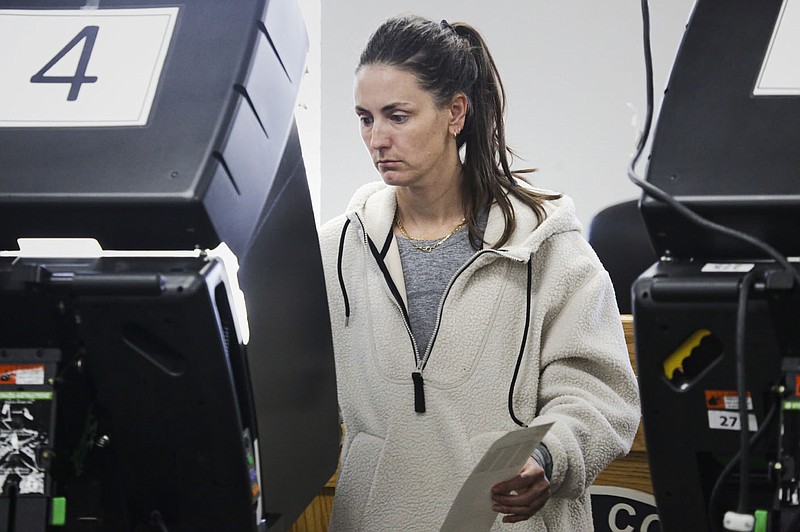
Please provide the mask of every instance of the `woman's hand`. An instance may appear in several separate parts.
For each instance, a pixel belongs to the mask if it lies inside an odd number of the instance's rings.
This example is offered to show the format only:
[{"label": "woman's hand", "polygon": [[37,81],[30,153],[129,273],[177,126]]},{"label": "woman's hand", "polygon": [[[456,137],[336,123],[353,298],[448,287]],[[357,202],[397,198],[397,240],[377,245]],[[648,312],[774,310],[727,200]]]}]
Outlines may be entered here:
[{"label": "woman's hand", "polygon": [[530,456],[521,471],[515,476],[492,487],[493,510],[505,514],[502,520],[507,523],[513,523],[523,521],[528,519],[541,509],[550,497],[550,483],[546,476],[544,471],[537,461]]}]

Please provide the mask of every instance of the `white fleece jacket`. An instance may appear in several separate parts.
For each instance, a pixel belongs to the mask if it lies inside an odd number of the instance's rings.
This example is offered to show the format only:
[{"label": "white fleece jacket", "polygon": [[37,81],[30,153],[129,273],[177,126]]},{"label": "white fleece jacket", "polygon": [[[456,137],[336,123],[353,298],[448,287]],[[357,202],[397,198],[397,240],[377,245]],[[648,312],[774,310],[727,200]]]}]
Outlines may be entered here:
[{"label": "white fleece jacket", "polygon": [[[461,485],[488,446],[503,433],[518,428],[509,411],[509,389],[522,344],[525,348],[513,393],[513,415],[527,424],[537,417],[556,422],[543,440],[553,457],[552,499],[529,521],[510,525],[497,520],[492,530],[583,531],[592,529],[590,501],[586,488],[609,463],[629,451],[640,418],[638,390],[629,360],[610,278],[581,234],[571,201],[567,197],[544,204],[549,216],[539,226],[532,211],[511,196],[518,228],[502,250],[482,249],[454,278],[447,289],[428,358],[418,367],[407,320],[402,270],[392,227],[396,204],[394,189],[379,182],[365,185],[354,196],[346,214],[326,223],[320,234],[332,324],[339,399],[345,432],[330,530],[337,532],[366,531],[438,531]],[[485,241],[496,242],[503,230],[502,212],[494,206],[489,213]],[[425,413],[415,412],[413,373],[420,370],[424,381]]]}]

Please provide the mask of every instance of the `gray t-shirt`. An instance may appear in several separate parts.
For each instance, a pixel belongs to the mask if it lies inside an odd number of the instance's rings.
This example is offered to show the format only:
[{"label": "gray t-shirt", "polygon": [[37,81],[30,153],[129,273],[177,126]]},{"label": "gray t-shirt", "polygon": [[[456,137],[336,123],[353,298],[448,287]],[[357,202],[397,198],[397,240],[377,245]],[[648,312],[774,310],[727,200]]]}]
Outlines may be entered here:
[{"label": "gray t-shirt", "polygon": [[[411,330],[418,347],[420,361],[424,357],[433,335],[444,291],[456,273],[476,252],[469,242],[469,232],[465,226],[449,238],[445,243],[429,252],[415,248],[413,244],[423,247],[433,245],[442,239],[418,241],[411,241],[401,236],[397,239],[404,276]],[[488,213],[484,213],[477,221],[481,236],[485,229]]]}]

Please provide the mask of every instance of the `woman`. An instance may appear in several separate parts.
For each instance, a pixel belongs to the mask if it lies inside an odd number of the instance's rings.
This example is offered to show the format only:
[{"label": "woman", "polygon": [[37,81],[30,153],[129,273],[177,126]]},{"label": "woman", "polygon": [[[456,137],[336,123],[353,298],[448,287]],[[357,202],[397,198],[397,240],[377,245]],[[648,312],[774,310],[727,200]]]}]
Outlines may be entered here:
[{"label": "woman", "polygon": [[485,501],[499,514],[495,529],[580,531],[592,529],[588,487],[603,468],[629,450],[639,421],[638,395],[609,278],[583,238],[569,198],[534,189],[510,170],[503,125],[504,93],[496,68],[481,36],[470,26],[407,16],[388,20],[371,36],[356,70],[354,96],[362,136],[382,181],[363,186],[353,197],[346,214],[325,224],[321,237],[334,339],[340,405],[345,433],[331,526],[334,531],[439,530],[459,489],[483,453],[499,436],[537,418],[555,422],[542,444],[517,475],[494,486]]}]

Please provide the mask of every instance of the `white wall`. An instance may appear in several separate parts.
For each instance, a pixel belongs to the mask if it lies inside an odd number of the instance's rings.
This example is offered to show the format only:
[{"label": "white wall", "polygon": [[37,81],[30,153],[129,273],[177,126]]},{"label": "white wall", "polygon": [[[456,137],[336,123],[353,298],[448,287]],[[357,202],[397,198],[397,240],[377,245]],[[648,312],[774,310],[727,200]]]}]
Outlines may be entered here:
[{"label": "white wall", "polygon": [[[498,65],[508,96],[507,142],[523,159],[516,167],[535,166],[534,184],[566,193],[574,198],[581,221],[587,225],[593,215],[609,204],[639,197],[639,190],[625,176],[645,114],[645,86],[640,3],[633,0],[406,0],[402,3],[395,0],[323,0],[321,14],[321,176],[321,203],[319,216],[323,222],[342,212],[354,190],[361,184],[379,178],[360,139],[353,107],[352,87],[353,73],[361,50],[369,35],[387,17],[402,13],[416,13],[436,20],[463,21],[475,26],[483,34]],[[657,106],[693,4],[693,0],[652,0],[650,6]]]}]

